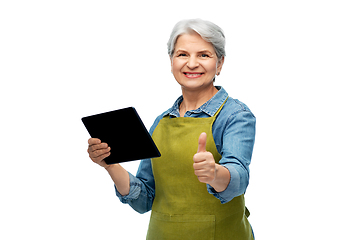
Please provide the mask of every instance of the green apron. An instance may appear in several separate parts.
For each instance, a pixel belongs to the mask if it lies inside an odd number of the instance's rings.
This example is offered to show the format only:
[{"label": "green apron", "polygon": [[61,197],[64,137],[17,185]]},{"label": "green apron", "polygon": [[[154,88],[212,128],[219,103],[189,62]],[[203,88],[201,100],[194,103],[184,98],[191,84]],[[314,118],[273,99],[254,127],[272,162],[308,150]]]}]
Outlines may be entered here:
[{"label": "green apron", "polygon": [[216,148],[212,133],[212,125],[222,108],[222,105],[213,117],[205,118],[195,118],[187,117],[177,118],[163,117],[154,131],[152,136],[162,155],[161,157],[152,160],[152,166],[155,183],[155,198],[153,203],[151,216],[147,236],[147,240],[237,240],[253,240],[251,227],[247,219],[248,212],[245,206],[244,195],[239,196],[225,204],[221,204],[219,200],[212,195],[208,193],[206,184],[200,182],[194,173],[193,164],[193,157],[198,148],[198,138],[202,132],[207,132],[206,150],[212,153],[217,164],[221,158]]}]

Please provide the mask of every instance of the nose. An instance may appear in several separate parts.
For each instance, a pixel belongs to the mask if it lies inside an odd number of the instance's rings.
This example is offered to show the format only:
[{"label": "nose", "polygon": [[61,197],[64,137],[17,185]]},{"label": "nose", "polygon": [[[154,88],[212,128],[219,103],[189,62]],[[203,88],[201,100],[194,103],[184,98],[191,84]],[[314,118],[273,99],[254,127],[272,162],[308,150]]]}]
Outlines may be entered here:
[{"label": "nose", "polygon": [[189,68],[190,69],[194,69],[198,67],[199,66],[199,62],[197,60],[196,56],[190,56],[188,59],[187,65]]}]

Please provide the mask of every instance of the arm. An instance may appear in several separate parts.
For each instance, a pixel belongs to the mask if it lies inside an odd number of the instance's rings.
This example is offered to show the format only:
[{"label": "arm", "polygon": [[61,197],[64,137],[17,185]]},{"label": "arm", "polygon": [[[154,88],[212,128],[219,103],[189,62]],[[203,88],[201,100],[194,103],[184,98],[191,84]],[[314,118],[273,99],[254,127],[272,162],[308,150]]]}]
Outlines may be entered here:
[{"label": "arm", "polygon": [[115,164],[109,165],[103,160],[111,154],[110,151],[111,150],[107,143],[102,143],[100,139],[94,138],[90,138],[88,141],[89,146],[88,149],[89,156],[93,162],[103,167],[107,170],[115,184],[118,191],[123,195],[129,194],[130,186],[128,172],[119,164]]},{"label": "arm", "polygon": [[108,172],[112,179],[115,185],[117,190],[120,194],[124,196],[129,194],[130,190],[130,180],[129,173],[119,164],[112,164],[114,165],[109,165],[109,166],[105,168]]},{"label": "arm", "polygon": [[155,183],[154,178],[152,173],[151,160],[149,159],[141,160],[136,177],[129,173],[128,172],[130,184],[130,190],[128,195],[122,195],[115,187],[116,194],[120,201],[123,203],[129,204],[134,210],[140,213],[144,213],[150,211],[152,208],[153,201],[155,196]]},{"label": "arm", "polygon": [[206,142],[206,134],[202,133],[199,138],[199,146],[198,151],[194,156],[194,170],[200,182],[207,183],[209,193],[220,199],[222,203],[226,203],[235,197],[245,193],[249,180],[249,167],[254,143],[255,133],[255,118],[250,111],[241,111],[231,114],[222,125],[224,129],[221,129],[223,141],[221,145],[221,151],[222,158],[219,162],[219,164],[215,163],[213,155],[205,150]]},{"label": "arm", "polygon": [[138,172],[136,177],[129,173],[119,164],[107,165],[104,160],[108,155],[109,157],[111,148],[105,143],[101,143],[100,139],[91,138],[89,141],[89,149],[88,147],[89,156],[95,164],[96,163],[106,169],[113,181],[115,185],[116,194],[122,203],[127,203],[135,210],[140,213],[144,213],[151,210],[155,192],[155,186],[150,159],[142,160],[139,167]]},{"label": "arm", "polygon": [[252,113],[248,111],[238,111],[229,116],[229,117],[224,124],[224,128],[222,131],[222,141],[219,151],[223,158],[219,162],[223,167],[227,168],[230,173],[230,181],[226,189],[221,192],[211,186],[208,186],[208,191],[221,200],[222,203],[226,203],[235,197],[244,194],[249,182],[249,170],[255,138],[255,128],[256,120]]}]

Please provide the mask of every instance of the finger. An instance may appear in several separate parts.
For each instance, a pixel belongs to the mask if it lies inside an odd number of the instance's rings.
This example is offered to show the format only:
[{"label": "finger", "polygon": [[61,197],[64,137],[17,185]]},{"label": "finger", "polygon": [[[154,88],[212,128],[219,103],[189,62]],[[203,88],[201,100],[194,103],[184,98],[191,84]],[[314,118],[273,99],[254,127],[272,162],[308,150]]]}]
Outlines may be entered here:
[{"label": "finger", "polygon": [[95,157],[97,157],[103,154],[105,154],[109,152],[110,152],[110,147],[106,148],[104,148],[90,152],[91,155]]},{"label": "finger", "polygon": [[198,162],[194,162],[193,167],[194,170],[196,171],[202,169],[202,167]]},{"label": "finger", "polygon": [[111,154],[110,150],[109,152],[106,152],[101,154],[97,156],[93,156],[91,159],[95,162],[99,163],[100,162]]},{"label": "finger", "polygon": [[88,144],[91,145],[100,144],[101,142],[101,140],[97,138],[91,138],[88,140]]},{"label": "finger", "polygon": [[195,163],[199,163],[205,161],[206,161],[206,155],[202,152],[198,153],[196,153],[193,157],[194,164]]},{"label": "finger", "polygon": [[89,154],[90,157],[93,161],[98,162],[100,161],[109,155],[110,155],[110,150],[111,150],[109,146],[107,149],[98,150],[90,153]]},{"label": "finger", "polygon": [[203,154],[199,153],[195,154],[194,159],[193,168],[196,169],[210,169],[215,168],[215,162],[216,161],[212,160],[212,156],[211,153],[205,152],[207,153]]},{"label": "finger", "polygon": [[197,163],[210,161],[214,161],[213,158],[213,157],[212,153],[205,151],[207,152],[201,152],[194,154],[193,159],[194,162]]},{"label": "finger", "polygon": [[205,132],[204,132],[200,134],[199,139],[198,145],[198,149],[197,153],[204,152],[206,152],[206,138],[207,136]]},{"label": "finger", "polygon": [[101,143],[99,144],[91,145],[88,147],[88,151],[89,153],[92,152],[99,150],[105,149],[109,147],[107,143]]},{"label": "finger", "polygon": [[215,178],[207,177],[197,177],[199,181],[199,182],[206,183],[211,183],[214,179]]},{"label": "finger", "polygon": [[210,170],[199,169],[201,170],[194,170],[195,175],[197,176],[200,182],[208,182],[212,181],[215,177],[215,173],[214,170],[208,169]]}]

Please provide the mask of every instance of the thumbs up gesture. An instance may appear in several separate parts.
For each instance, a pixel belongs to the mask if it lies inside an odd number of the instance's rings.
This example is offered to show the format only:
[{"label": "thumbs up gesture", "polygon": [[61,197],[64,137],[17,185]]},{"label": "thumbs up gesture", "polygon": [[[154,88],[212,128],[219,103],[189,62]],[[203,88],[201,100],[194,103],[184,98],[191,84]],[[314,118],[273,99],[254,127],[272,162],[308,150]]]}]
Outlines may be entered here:
[{"label": "thumbs up gesture", "polygon": [[195,154],[193,158],[194,164],[193,163],[194,172],[200,182],[211,184],[215,179],[216,177],[216,164],[213,156],[212,153],[206,151],[206,138],[207,136],[205,132],[204,132],[200,134],[197,153]]}]

